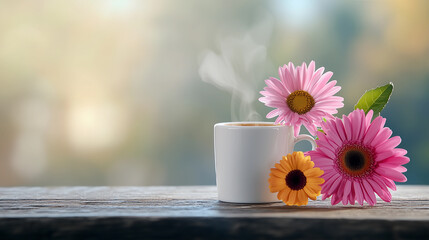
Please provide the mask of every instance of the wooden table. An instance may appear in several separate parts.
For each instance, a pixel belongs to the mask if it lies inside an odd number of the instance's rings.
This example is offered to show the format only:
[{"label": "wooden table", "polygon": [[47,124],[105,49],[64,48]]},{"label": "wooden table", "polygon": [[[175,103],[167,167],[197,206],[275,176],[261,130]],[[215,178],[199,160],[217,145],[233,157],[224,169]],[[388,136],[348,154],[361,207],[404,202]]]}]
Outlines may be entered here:
[{"label": "wooden table", "polygon": [[369,238],[384,239],[429,239],[429,186],[398,186],[398,191],[393,192],[393,201],[387,204],[378,199],[379,203],[375,206],[331,206],[329,201],[310,201],[309,205],[301,207],[288,207],[281,203],[259,204],[231,204],[217,201],[217,195],[215,186],[191,186],[187,187],[28,187],[0,188],[0,239],[164,239],[283,239],[300,238],[323,239],[330,238],[365,239]]}]

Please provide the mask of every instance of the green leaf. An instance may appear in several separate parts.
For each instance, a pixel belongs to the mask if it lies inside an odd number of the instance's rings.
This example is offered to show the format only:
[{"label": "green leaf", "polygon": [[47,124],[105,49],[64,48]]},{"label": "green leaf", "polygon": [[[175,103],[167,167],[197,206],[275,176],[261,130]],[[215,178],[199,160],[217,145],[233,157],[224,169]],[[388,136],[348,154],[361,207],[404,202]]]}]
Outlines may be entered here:
[{"label": "green leaf", "polygon": [[371,110],[375,111],[374,112],[374,117],[378,116],[385,106],[389,100],[392,92],[393,90],[393,83],[389,83],[389,84],[366,91],[359,100],[357,104],[354,107],[354,109],[362,109],[366,114]]}]

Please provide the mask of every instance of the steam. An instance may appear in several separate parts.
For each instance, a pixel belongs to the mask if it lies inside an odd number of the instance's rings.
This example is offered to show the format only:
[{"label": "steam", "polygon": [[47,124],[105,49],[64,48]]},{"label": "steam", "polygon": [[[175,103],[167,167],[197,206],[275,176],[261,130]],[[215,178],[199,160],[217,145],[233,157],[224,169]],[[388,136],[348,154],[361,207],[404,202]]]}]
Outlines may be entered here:
[{"label": "steam", "polygon": [[266,59],[267,53],[266,43],[270,38],[272,26],[271,21],[265,20],[256,25],[248,32],[242,36],[234,37],[227,37],[219,42],[219,54],[209,50],[205,51],[199,69],[199,75],[203,81],[213,85],[222,90],[229,92],[231,95],[231,117],[232,121],[257,121],[261,120],[261,116],[256,112],[253,105],[257,97],[256,84],[263,79],[267,63]]}]

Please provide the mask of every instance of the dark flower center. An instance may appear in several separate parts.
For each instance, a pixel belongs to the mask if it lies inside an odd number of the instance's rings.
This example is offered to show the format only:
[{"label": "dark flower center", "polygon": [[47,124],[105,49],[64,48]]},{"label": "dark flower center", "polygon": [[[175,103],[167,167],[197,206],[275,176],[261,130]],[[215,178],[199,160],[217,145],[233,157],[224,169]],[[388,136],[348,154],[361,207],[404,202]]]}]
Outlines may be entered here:
[{"label": "dark flower center", "polygon": [[373,150],[358,143],[354,144],[345,145],[339,153],[338,158],[337,166],[340,168],[343,173],[351,177],[361,177],[365,176],[373,171],[374,159]]},{"label": "dark flower center", "polygon": [[293,190],[298,190],[302,189],[306,186],[307,180],[304,174],[301,170],[292,170],[285,176],[286,185]]},{"label": "dark flower center", "polygon": [[345,155],[344,159],[344,163],[346,166],[348,168],[353,171],[361,170],[365,165],[365,157],[361,151],[353,150],[349,150]]},{"label": "dark flower center", "polygon": [[300,115],[304,114],[308,112],[313,108],[315,104],[315,100],[314,99],[308,92],[301,90],[297,90],[292,93],[287,97],[286,102],[290,110]]}]

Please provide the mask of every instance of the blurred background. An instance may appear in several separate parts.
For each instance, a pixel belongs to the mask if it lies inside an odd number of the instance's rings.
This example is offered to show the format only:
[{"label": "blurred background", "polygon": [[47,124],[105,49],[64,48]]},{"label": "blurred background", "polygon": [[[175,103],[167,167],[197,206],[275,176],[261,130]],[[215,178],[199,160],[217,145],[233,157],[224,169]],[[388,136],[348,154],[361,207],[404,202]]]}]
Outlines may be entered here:
[{"label": "blurred background", "polygon": [[[345,106],[339,114],[348,114],[365,90],[393,81],[395,87],[391,100],[382,113],[394,134],[402,137],[401,147],[407,149],[411,161],[407,166],[408,184],[429,184],[429,125],[429,40],[429,1],[303,1],[203,1],[199,0],[171,1],[162,0],[144,1],[117,0],[88,1],[0,1],[0,186],[38,185],[198,185],[215,184],[213,145],[213,124],[226,121],[264,118],[270,110],[257,100],[265,79],[271,76],[277,77],[277,67],[291,61],[298,64],[315,60],[317,67],[323,66],[333,73],[342,89],[338,95],[345,97]],[[212,79],[228,79],[218,82]]]}]

